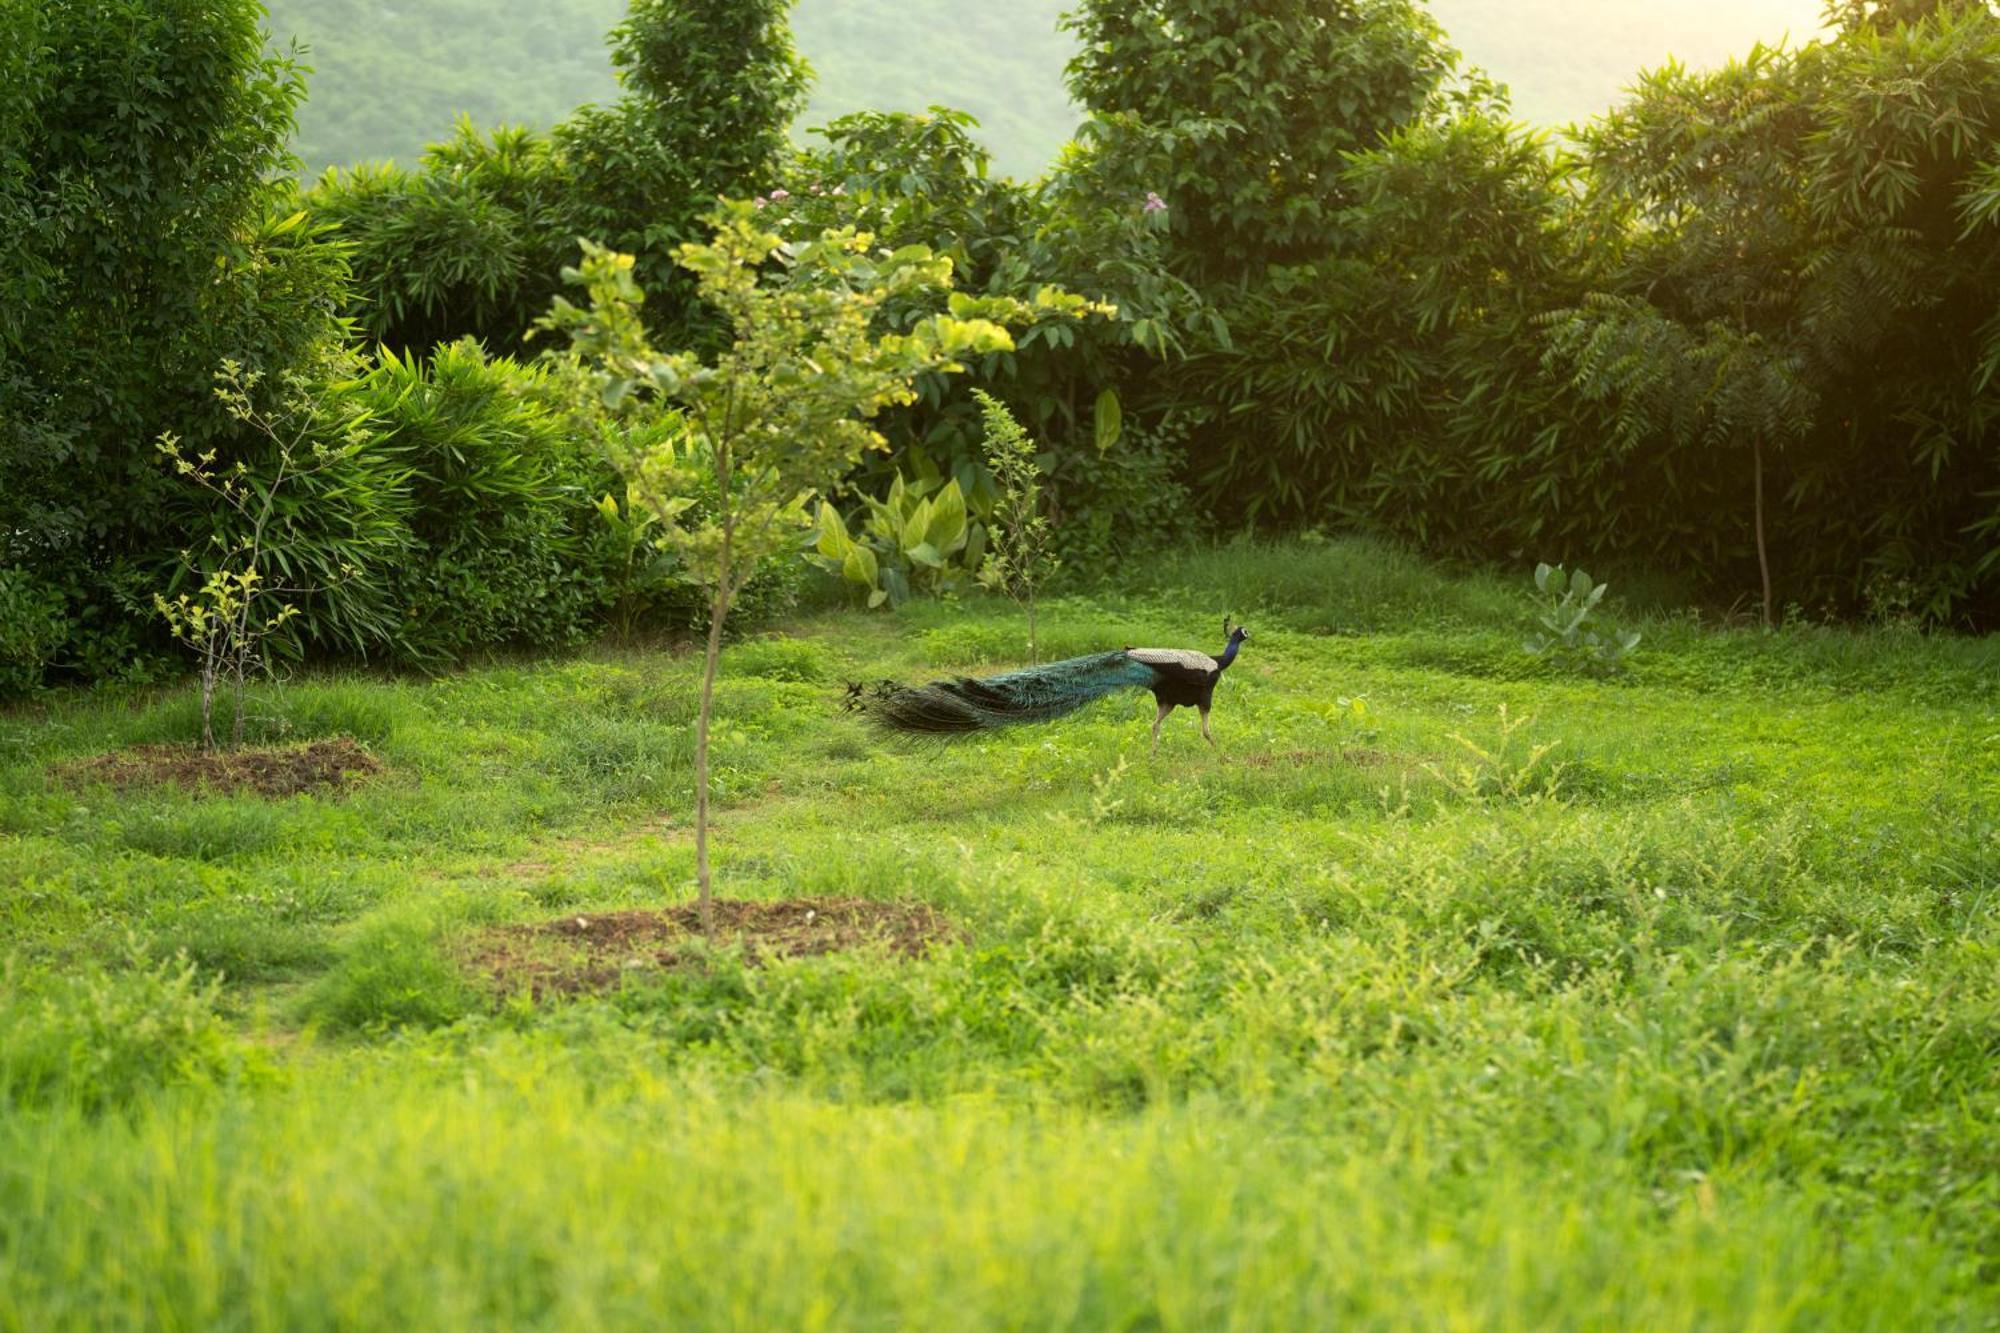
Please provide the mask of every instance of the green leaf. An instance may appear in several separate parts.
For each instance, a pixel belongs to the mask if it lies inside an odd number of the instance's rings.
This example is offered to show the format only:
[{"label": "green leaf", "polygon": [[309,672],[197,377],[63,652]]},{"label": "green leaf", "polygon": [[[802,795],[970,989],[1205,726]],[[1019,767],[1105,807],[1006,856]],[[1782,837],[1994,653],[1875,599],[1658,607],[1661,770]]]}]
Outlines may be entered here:
[{"label": "green leaf", "polygon": [[1115,389],[1106,388],[1097,397],[1095,408],[1095,439],[1096,447],[1100,453],[1105,453],[1115,447],[1122,434],[1122,405]]},{"label": "green leaf", "polygon": [[858,543],[850,546],[843,562],[843,574],[846,579],[865,587],[874,588],[878,582],[879,568],[875,553],[869,548]]},{"label": "green leaf", "polygon": [[955,477],[931,500],[932,512],[925,536],[926,543],[944,553],[954,552],[964,544],[967,531],[967,508],[964,494]]},{"label": "green leaf", "polygon": [[852,543],[843,520],[830,504],[822,502],[818,522],[818,538],[815,548],[820,554],[834,560],[845,560],[846,554]]},{"label": "green leaf", "polygon": [[899,535],[899,544],[905,552],[925,543],[933,513],[931,501],[920,501],[903,522]]}]

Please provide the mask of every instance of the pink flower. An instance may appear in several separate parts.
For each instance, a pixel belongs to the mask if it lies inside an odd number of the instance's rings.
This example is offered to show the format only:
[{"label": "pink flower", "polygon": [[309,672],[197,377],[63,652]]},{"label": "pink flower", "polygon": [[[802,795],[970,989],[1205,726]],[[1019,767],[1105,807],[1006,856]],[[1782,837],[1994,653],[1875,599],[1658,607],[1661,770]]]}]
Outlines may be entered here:
[{"label": "pink flower", "polygon": [[780,188],[772,191],[769,198],[772,202],[778,202],[791,198],[790,191]]},{"label": "pink flower", "polygon": [[769,201],[761,195],[754,198],[753,202],[755,207],[760,210],[766,207]]},{"label": "pink flower", "polygon": [[1157,192],[1149,191],[1145,198],[1143,208],[1146,213],[1166,212],[1167,204]]}]

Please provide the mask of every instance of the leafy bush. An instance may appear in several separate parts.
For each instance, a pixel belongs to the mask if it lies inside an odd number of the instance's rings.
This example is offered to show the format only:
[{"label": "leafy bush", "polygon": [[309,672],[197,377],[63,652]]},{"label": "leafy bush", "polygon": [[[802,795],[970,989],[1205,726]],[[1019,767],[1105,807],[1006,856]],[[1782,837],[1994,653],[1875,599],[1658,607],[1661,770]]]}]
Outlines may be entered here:
[{"label": "leafy bush", "polygon": [[576,257],[573,186],[546,136],[508,127],[484,135],[461,119],[450,139],[431,146],[414,172],[386,163],[327,172],[305,197],[312,214],[347,242],[354,280],[346,311],[371,338],[408,353],[425,354],[434,346],[467,336],[479,336],[495,349],[517,349],[560,287],[560,267]]},{"label": "leafy bush", "polygon": [[21,976],[11,961],[0,974],[0,1106],[73,1105],[90,1112],[123,1106],[150,1092],[173,1085],[218,1082],[254,1068],[245,1049],[216,1010],[221,978],[203,978],[185,957],[154,962],[135,952],[123,970],[86,967],[64,976]]},{"label": "leafy bush", "polygon": [[39,583],[29,571],[18,567],[0,567],[0,697],[30,692],[41,684],[45,667],[57,649],[70,635],[61,594]]},{"label": "leafy bush", "polygon": [[829,502],[821,501],[816,542],[810,559],[830,573],[860,587],[867,594],[869,607],[899,606],[918,591],[941,593],[958,591],[977,573],[986,554],[987,535],[984,526],[969,519],[966,500],[957,480],[907,482],[898,475],[884,500],[863,495],[866,512],[859,537],[851,536],[845,521]]},{"label": "leafy bush", "polygon": [[1129,562],[1161,553],[1189,540],[1199,529],[1198,510],[1182,478],[1186,470],[1188,430],[1180,420],[1164,414],[1144,423],[1127,418],[1115,444],[1107,449],[1079,447],[1052,452],[1048,486],[1054,548],[1064,565],[1064,580],[1087,583],[1118,579],[1129,571]]},{"label": "leafy bush", "polygon": [[286,59],[264,53],[254,0],[52,0],[6,7],[3,38],[9,53],[0,92],[0,563],[26,569],[65,598],[73,638],[56,652],[64,669],[90,675],[132,674],[162,642],[150,595],[187,534],[181,496],[153,455],[153,441],[171,429],[198,452],[217,449],[231,462],[253,445],[211,393],[211,374],[230,357],[272,378],[310,363],[342,333],[333,311],[346,274],[339,250],[299,215],[285,172],[293,109],[303,94],[303,74]]},{"label": "leafy bush", "polygon": [[380,425],[379,451],[405,480],[404,509],[410,552],[386,573],[386,585],[401,618],[392,649],[397,659],[422,664],[454,662],[481,651],[510,647],[557,649],[575,646],[595,630],[608,593],[598,502],[614,474],[569,433],[541,372],[488,354],[467,340],[441,348],[427,363],[386,353],[358,390]]},{"label": "leafy bush", "polygon": [[1626,656],[1636,648],[1642,636],[1634,631],[1611,632],[1607,638],[1588,623],[1608,590],[1608,584],[1597,584],[1581,569],[1567,574],[1562,565],[1538,564],[1534,576],[1535,586],[1542,599],[1537,618],[1542,631],[1529,637],[1523,644],[1529,654],[1546,658],[1565,668],[1605,673],[1620,669]]}]

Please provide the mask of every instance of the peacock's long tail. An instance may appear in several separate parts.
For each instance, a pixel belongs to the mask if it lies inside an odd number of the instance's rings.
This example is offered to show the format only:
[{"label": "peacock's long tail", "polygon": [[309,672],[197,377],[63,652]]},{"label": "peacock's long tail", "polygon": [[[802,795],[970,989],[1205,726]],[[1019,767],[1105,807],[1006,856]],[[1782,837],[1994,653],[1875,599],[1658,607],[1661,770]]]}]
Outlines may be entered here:
[{"label": "peacock's long tail", "polygon": [[884,728],[905,733],[943,735],[970,733],[1018,724],[1051,721],[1118,690],[1151,685],[1156,677],[1151,668],[1120,651],[1081,657],[983,679],[960,677],[913,687],[881,686],[870,692],[856,688],[850,695],[850,705]]}]

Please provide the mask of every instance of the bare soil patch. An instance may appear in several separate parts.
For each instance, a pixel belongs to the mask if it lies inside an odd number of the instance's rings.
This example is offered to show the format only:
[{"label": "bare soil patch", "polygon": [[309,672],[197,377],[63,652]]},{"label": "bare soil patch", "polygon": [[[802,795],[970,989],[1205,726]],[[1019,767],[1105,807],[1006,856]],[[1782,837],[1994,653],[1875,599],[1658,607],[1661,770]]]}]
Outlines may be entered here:
[{"label": "bare soil patch", "polygon": [[[579,913],[545,922],[494,928],[480,935],[465,961],[490,977],[506,992],[530,991],[536,998],[613,990],[628,971],[687,967],[703,954],[699,907],[691,904],[668,909]],[[817,956],[869,946],[881,947],[895,957],[918,958],[934,944],[963,938],[961,930],[925,904],[825,898],[772,901],[719,901],[714,904],[718,946],[739,948],[752,965],[780,959]]]},{"label": "bare soil patch", "polygon": [[382,772],[383,764],[349,738],[334,738],[298,746],[245,748],[211,752],[174,745],[145,745],[112,752],[58,766],[56,774],[75,784],[103,784],[119,790],[172,785],[194,791],[232,794],[249,792],[268,797],[283,797],[309,792],[332,792],[344,789],[353,779]]}]

